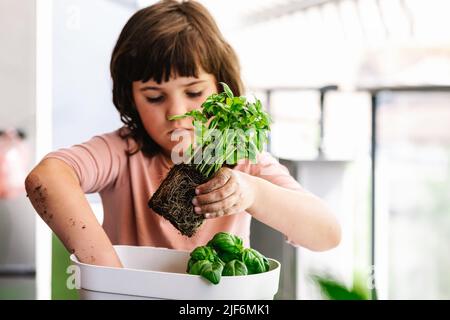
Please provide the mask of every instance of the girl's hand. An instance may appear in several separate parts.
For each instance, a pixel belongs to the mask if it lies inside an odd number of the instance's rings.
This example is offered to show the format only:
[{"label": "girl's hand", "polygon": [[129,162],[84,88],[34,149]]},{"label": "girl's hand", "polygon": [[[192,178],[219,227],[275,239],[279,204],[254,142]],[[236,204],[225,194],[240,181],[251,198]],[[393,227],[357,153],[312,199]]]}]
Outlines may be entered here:
[{"label": "girl's hand", "polygon": [[227,168],[221,168],[213,179],[201,185],[196,188],[196,195],[192,202],[195,207],[195,213],[202,214],[207,218],[215,218],[241,212],[252,206],[255,198],[254,191],[251,182],[251,176],[247,174]]}]

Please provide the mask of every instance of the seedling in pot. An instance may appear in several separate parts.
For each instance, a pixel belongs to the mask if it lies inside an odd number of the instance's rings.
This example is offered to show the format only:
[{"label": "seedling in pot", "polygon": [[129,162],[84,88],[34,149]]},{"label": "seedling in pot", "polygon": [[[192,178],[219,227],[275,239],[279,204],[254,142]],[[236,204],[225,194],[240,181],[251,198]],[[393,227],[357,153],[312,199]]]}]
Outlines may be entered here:
[{"label": "seedling in pot", "polygon": [[[233,167],[242,159],[247,159],[256,164],[257,154],[262,151],[267,139],[267,135],[270,128],[270,119],[268,114],[264,112],[260,100],[249,102],[245,96],[235,97],[230,89],[225,83],[221,83],[225,92],[210,95],[199,109],[193,110],[182,115],[176,115],[169,119],[176,120],[191,117],[195,128],[195,138],[186,151],[182,162],[173,166],[157,190],[148,202],[149,207],[172,223],[172,225],[184,235],[191,237],[203,223],[205,217],[194,212],[192,200],[195,195],[195,188],[213,178],[216,173],[224,166]],[[229,257],[227,262],[233,259]]]}]

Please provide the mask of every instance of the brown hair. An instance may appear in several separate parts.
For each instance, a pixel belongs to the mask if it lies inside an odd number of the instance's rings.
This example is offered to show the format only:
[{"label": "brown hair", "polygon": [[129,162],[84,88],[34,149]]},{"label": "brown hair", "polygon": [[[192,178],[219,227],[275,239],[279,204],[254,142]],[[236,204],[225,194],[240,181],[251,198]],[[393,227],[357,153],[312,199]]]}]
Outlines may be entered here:
[{"label": "brown hair", "polygon": [[113,83],[113,102],[120,114],[121,120],[129,130],[122,138],[132,137],[139,147],[128,154],[132,155],[141,150],[146,154],[151,155],[158,151],[159,147],[147,133],[140,118],[135,105],[132,92],[132,82],[137,81],[145,82],[152,79],[158,83],[169,80],[171,75],[198,77],[199,65],[206,72],[215,76],[217,88],[219,82],[226,82],[236,95],[241,95],[243,90],[238,59],[233,49],[225,40],[213,18],[204,6],[194,1],[187,1],[163,0],[153,5],[137,11],[128,21],[121,32],[113,51],[110,66]]}]

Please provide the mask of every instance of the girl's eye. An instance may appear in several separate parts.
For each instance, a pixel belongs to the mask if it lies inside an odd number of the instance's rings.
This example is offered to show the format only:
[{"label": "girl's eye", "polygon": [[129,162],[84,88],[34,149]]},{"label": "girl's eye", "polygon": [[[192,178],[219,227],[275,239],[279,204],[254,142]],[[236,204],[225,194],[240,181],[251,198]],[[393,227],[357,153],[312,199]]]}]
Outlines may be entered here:
[{"label": "girl's eye", "polygon": [[158,96],[160,97],[146,97],[146,100],[150,103],[157,103],[162,101],[163,100],[163,96]]},{"label": "girl's eye", "polygon": [[187,95],[190,97],[198,97],[202,95],[202,94],[201,90],[200,92],[187,92]]}]

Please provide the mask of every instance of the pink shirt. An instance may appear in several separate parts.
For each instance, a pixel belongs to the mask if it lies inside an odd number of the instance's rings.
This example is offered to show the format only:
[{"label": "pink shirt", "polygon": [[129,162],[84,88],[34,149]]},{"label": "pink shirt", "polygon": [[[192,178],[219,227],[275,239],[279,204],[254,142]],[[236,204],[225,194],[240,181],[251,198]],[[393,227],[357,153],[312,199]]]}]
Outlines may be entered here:
[{"label": "pink shirt", "polygon": [[[144,155],[141,151],[131,156],[127,156],[126,151],[135,146],[135,141],[131,139],[124,139],[119,136],[119,132],[126,129],[122,128],[115,131],[93,137],[89,141],[49,153],[43,158],[58,158],[72,167],[79,179],[82,190],[86,193],[100,193],[104,212],[103,228],[114,245],[136,245],[162,247],[183,250],[191,250],[197,246],[203,245],[209,241],[215,233],[222,231],[230,232],[243,238],[245,245],[249,246],[250,225],[251,215],[244,211],[240,213],[213,219],[206,219],[202,225],[192,237],[183,236],[170,222],[157,214],[147,206],[148,200],[157,189],[171,167],[166,159],[160,155],[149,157]],[[252,164],[247,161],[241,161],[234,169],[256,176],[260,177],[285,188],[302,190],[301,186],[289,175],[288,170],[268,153],[264,152],[259,157],[257,164]]]}]

